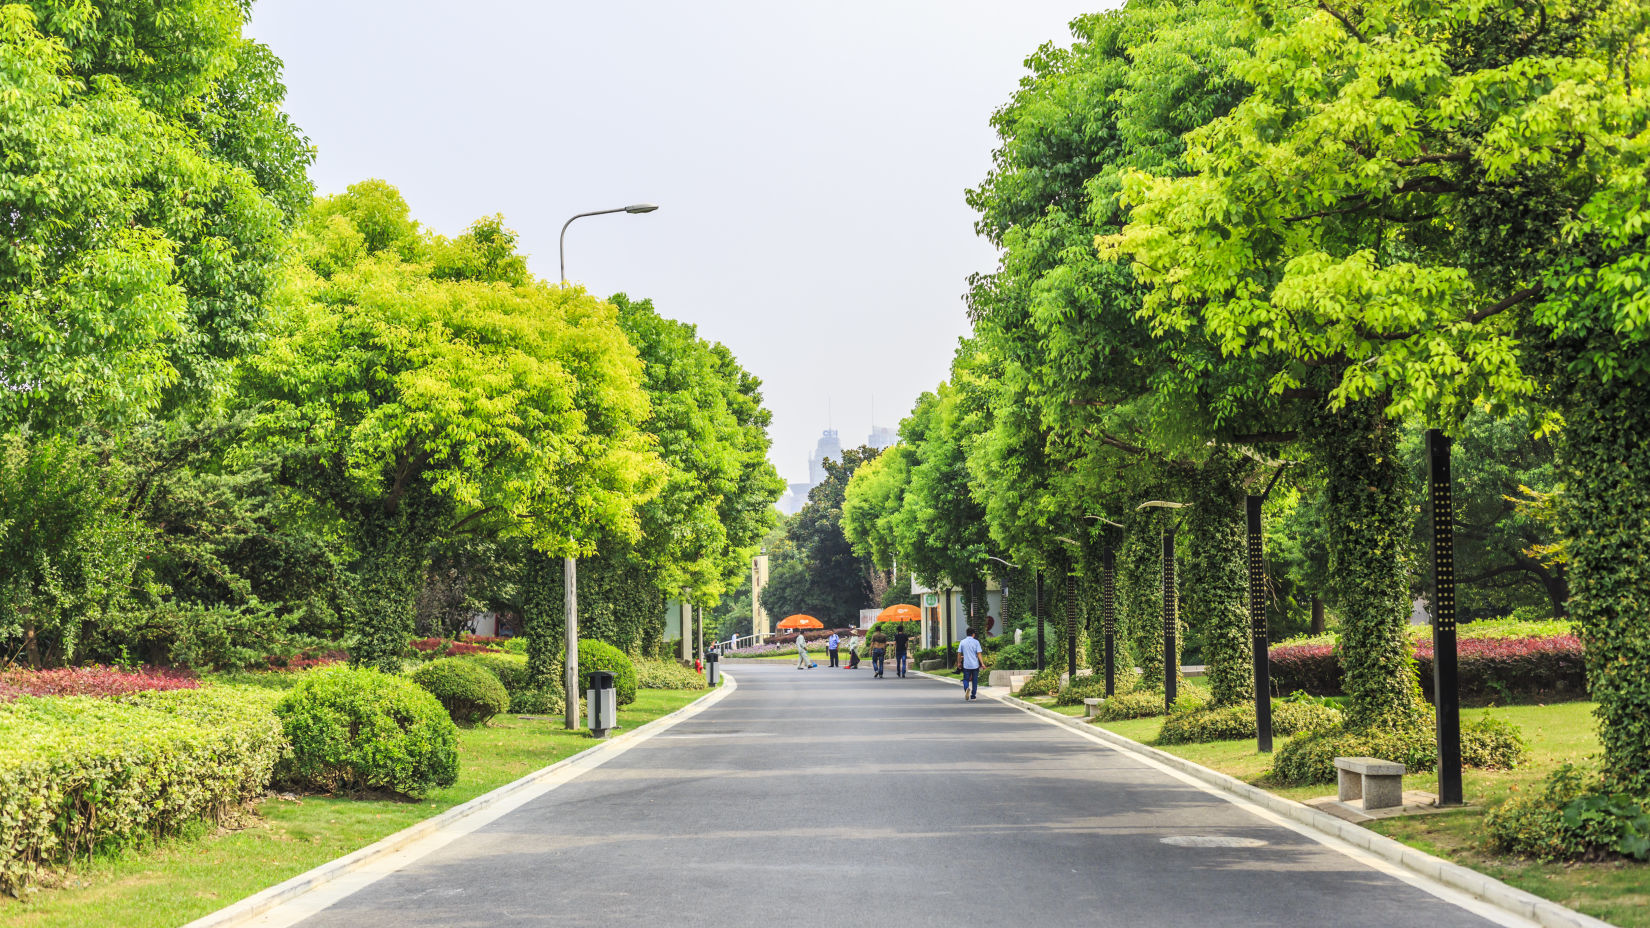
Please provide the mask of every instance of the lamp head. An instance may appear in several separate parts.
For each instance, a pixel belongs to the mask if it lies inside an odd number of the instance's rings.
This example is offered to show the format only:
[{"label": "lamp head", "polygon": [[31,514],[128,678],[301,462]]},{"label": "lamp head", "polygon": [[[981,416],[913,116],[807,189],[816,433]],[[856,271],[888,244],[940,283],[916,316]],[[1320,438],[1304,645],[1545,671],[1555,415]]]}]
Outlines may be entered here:
[{"label": "lamp head", "polygon": [[649,213],[658,209],[658,205],[646,203],[641,203],[624,207],[624,212],[632,214],[636,214]]}]

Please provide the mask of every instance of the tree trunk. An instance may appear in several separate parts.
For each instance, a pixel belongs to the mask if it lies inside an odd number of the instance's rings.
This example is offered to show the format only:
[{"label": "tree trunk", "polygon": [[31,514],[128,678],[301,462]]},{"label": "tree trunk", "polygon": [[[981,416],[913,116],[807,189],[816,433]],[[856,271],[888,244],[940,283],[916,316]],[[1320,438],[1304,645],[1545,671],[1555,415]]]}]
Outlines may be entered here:
[{"label": "tree trunk", "polygon": [[35,624],[31,615],[24,619],[24,643],[26,656],[32,669],[37,670],[42,669],[42,665]]},{"label": "tree trunk", "polygon": [[1315,636],[1322,635],[1325,630],[1325,615],[1324,602],[1321,596],[1314,594],[1311,599],[1310,635]]},{"label": "tree trunk", "polygon": [[1247,607],[1247,543],[1243,504],[1245,494],[1239,481],[1245,468],[1236,454],[1216,453],[1188,481],[1186,520],[1181,536],[1188,558],[1181,588],[1185,622],[1200,629],[1205,644],[1206,682],[1211,689],[1211,705],[1219,707],[1255,699],[1251,640]]},{"label": "tree trunk", "polygon": [[1638,796],[1650,795],[1650,676],[1644,672],[1650,661],[1650,545],[1650,405],[1644,402],[1647,377],[1577,385],[1560,445],[1560,459],[1567,488],[1559,526],[1567,542],[1573,571],[1569,603],[1584,649],[1589,691],[1598,704],[1603,774],[1608,789]]},{"label": "tree trunk", "polygon": [[1340,653],[1348,702],[1344,716],[1349,729],[1425,725],[1426,713],[1407,630],[1411,607],[1408,578],[1412,564],[1408,547],[1414,526],[1407,473],[1397,452],[1397,424],[1384,416],[1381,402],[1366,400],[1332,411],[1320,411],[1313,422],[1314,451],[1326,468],[1325,521],[1327,527],[1329,584],[1335,596],[1340,624]]}]

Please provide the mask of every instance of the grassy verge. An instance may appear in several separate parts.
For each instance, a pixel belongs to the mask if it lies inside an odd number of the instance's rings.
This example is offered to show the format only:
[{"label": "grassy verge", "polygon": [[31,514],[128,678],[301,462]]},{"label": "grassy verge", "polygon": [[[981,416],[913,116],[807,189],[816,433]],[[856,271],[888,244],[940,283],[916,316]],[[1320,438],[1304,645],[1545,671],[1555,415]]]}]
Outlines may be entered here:
[{"label": "grassy verge", "polygon": [[[1491,715],[1519,725],[1531,745],[1530,761],[1514,771],[1466,770],[1462,779],[1468,807],[1453,811],[1381,820],[1368,824],[1371,829],[1422,850],[1472,868],[1517,887],[1626,928],[1650,928],[1650,865],[1618,862],[1566,864],[1544,864],[1498,854],[1488,847],[1482,820],[1485,813],[1520,789],[1535,789],[1547,774],[1563,763],[1582,763],[1599,749],[1592,702],[1574,702],[1543,706],[1520,706],[1462,710],[1463,720]],[[1269,780],[1270,756],[1258,754],[1252,740],[1162,746],[1156,743],[1161,717],[1102,723],[1109,730],[1298,801],[1334,794],[1333,786],[1280,787]],[[1436,792],[1437,777],[1430,772],[1406,775],[1404,788]]]},{"label": "grassy verge", "polygon": [[[73,869],[61,887],[41,890],[25,901],[0,897],[0,926],[7,928],[76,928],[93,924],[129,928],[173,928],[373,842],[392,833],[597,744],[582,733],[561,730],[559,719],[524,720],[507,715],[487,727],[460,731],[461,773],[455,786],[435,791],[422,802],[306,796],[296,801],[268,798],[238,830],[199,831],[152,847],[96,858]],[[620,728],[635,728],[696,700],[708,691],[640,690],[635,702],[619,711]]]}]

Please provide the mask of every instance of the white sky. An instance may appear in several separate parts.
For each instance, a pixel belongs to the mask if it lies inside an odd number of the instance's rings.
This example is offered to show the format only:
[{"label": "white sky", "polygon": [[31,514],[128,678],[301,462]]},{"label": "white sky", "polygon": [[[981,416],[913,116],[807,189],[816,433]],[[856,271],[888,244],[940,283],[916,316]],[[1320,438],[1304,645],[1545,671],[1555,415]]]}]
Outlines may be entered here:
[{"label": "white sky", "polygon": [[944,379],[957,338],[968,330],[962,296],[968,274],[995,266],[992,246],[975,236],[963,192],[986,176],[994,141],[988,116],[1014,92],[1026,57],[1043,41],[1067,42],[1069,19],[1114,2],[1058,0],[838,0],[834,3],[509,0],[261,0],[249,30],[285,61],[289,112],[320,150],[312,176],[323,194],[373,176],[399,186],[420,222],[454,235],[476,217],[502,212],[520,234],[536,274],[557,278],[557,232],[571,214],[645,201],[660,204],[657,213],[583,218],[567,232],[567,275],[603,296],[623,290],[725,344],[760,378],[774,418],[772,458],[788,481],[806,480],[806,460],[827,420],[827,405],[847,447],[864,442],[872,424],[895,426],[918,394]]}]

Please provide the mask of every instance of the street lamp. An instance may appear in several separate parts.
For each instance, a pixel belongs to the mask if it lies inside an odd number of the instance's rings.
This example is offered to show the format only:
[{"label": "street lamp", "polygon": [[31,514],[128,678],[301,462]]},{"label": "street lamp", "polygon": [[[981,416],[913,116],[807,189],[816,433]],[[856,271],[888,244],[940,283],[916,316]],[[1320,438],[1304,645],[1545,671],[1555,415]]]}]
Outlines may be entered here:
[{"label": "street lamp", "polygon": [[[564,681],[565,699],[564,726],[568,731],[578,728],[578,653],[576,575],[576,559],[570,556],[564,558],[564,597],[565,670]],[[559,243],[561,282],[564,287],[567,282],[565,267],[565,237],[568,226],[578,218],[622,212],[636,214],[652,212],[657,209],[657,205],[644,203],[618,208],[580,213],[569,218],[562,227]]]},{"label": "street lamp", "polygon": [[586,212],[577,214],[568,219],[561,230],[559,245],[560,268],[562,284],[566,284],[567,278],[565,267],[565,237],[568,226],[575,220],[586,217],[616,213],[643,214],[657,210],[658,206],[654,204],[643,203],[617,208]]},{"label": "street lamp", "polygon": [[[1175,569],[1175,537],[1183,521],[1181,518],[1163,532],[1162,564],[1163,628],[1165,706],[1166,711],[1171,711],[1176,698],[1179,668],[1177,657],[1177,625],[1178,617]],[[1185,508],[1190,504],[1153,500],[1137,505],[1137,511],[1150,508],[1175,509]]]}]

